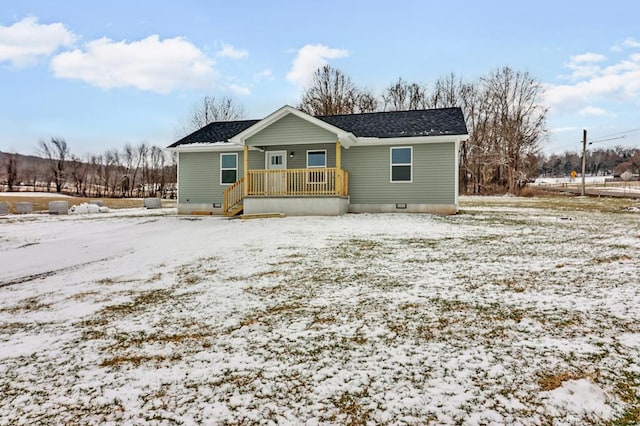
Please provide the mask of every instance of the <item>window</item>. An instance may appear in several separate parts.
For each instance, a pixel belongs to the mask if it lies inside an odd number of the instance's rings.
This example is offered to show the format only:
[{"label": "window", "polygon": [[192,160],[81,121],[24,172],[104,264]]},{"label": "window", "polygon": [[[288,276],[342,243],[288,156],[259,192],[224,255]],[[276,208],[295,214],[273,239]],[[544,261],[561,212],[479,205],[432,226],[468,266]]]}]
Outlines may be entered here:
[{"label": "window", "polygon": [[[326,168],[326,150],[316,150],[312,151],[307,151],[307,169],[322,168],[322,169]],[[326,174],[324,170],[309,170],[307,173],[307,182],[315,184],[326,183]]]},{"label": "window", "polygon": [[392,147],[390,152],[391,160],[391,182],[405,182],[409,183],[412,182],[412,147]]},{"label": "window", "polygon": [[316,151],[307,151],[307,168],[326,168],[326,150],[318,150]]},{"label": "window", "polygon": [[220,156],[220,184],[223,185],[233,184],[237,181],[238,169],[238,153],[221,153]]}]

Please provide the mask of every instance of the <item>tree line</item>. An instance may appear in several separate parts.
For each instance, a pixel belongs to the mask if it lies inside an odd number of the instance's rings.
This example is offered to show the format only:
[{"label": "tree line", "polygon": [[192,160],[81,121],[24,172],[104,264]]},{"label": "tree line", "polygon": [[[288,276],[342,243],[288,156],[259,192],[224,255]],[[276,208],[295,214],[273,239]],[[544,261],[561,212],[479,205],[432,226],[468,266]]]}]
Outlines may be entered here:
[{"label": "tree line", "polygon": [[174,156],[165,152],[162,148],[142,142],[137,145],[127,144],[121,149],[109,149],[101,154],[91,154],[82,159],[71,153],[70,148],[66,141],[60,138],[52,138],[48,140],[41,140],[37,146],[41,157],[2,153],[3,176],[0,180],[4,190],[12,191],[25,186],[35,191],[54,191],[90,197],[138,197],[159,196],[170,197],[175,196],[177,167]]},{"label": "tree line", "polygon": [[[640,171],[640,149],[617,146],[612,148],[598,148],[588,150],[586,154],[586,174],[594,176],[606,176],[610,175],[619,176],[627,170],[633,173]],[[546,177],[555,177],[568,176],[572,171],[581,172],[582,156],[574,151],[566,151],[562,154],[542,155],[539,157],[538,168],[538,175]]]},{"label": "tree line", "polygon": [[455,107],[460,107],[463,111],[470,137],[460,145],[459,186],[462,192],[471,193],[517,192],[536,172],[542,141],[548,133],[546,124],[547,108],[542,103],[543,86],[527,72],[517,71],[509,67],[499,68],[477,79],[466,80],[453,73],[438,79],[430,85],[424,85],[399,78],[377,95],[368,89],[359,87],[342,71],[327,65],[316,70],[310,84],[303,94],[298,108],[312,115],[326,115]]}]

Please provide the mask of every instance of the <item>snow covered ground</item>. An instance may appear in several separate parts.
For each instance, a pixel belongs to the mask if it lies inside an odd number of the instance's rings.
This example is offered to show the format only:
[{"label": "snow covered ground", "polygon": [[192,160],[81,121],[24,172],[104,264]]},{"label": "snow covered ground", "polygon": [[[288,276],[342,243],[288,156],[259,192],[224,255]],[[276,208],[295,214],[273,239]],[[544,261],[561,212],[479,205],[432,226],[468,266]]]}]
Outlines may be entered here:
[{"label": "snow covered ground", "polygon": [[175,217],[172,210],[124,210],[110,214],[66,216],[31,215],[0,217],[0,424],[67,423],[271,423],[346,424],[350,423],[437,424],[590,424],[638,419],[640,415],[640,215],[634,207],[610,213],[518,205],[517,199],[504,197],[508,204],[491,207],[471,203],[455,217],[405,214],[241,220],[212,217]]}]

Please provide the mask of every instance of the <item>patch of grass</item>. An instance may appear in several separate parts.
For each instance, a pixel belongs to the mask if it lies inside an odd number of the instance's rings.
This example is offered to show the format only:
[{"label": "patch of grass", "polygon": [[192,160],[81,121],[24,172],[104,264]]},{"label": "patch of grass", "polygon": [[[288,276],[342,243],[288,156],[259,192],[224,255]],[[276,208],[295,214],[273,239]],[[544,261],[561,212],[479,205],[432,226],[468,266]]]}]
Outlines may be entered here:
[{"label": "patch of grass", "polygon": [[525,288],[520,281],[512,278],[505,278],[495,282],[496,285],[503,286],[507,287],[507,288],[516,293],[521,293],[525,291]]},{"label": "patch of grass", "polygon": [[311,328],[315,326],[322,326],[330,324],[334,324],[337,322],[335,317],[330,315],[325,314],[321,314],[315,313],[311,319],[307,328]]},{"label": "patch of grass", "polygon": [[607,426],[636,426],[640,424],[640,402],[636,402],[627,406],[622,414],[616,418],[606,423]]},{"label": "patch of grass", "polygon": [[85,300],[90,297],[99,294],[99,292],[95,291],[86,291],[84,292],[80,292],[75,294],[68,297],[66,298],[69,300],[73,300],[80,301]]},{"label": "patch of grass", "polygon": [[557,373],[545,373],[541,374],[538,380],[538,384],[541,391],[550,391],[561,387],[564,382],[571,380],[578,380],[590,377],[584,373],[578,373],[565,371]]},{"label": "patch of grass", "polygon": [[601,258],[597,258],[592,261],[596,264],[601,264],[610,263],[621,262],[629,260],[633,260],[631,259],[633,258],[625,254],[617,254],[613,255]]},{"label": "patch of grass", "polygon": [[134,297],[132,301],[124,303],[105,307],[102,312],[109,315],[126,315],[141,311],[151,307],[156,306],[168,300],[173,296],[173,292],[171,290],[161,289],[152,290],[143,292]]},{"label": "patch of grass", "polygon": [[162,355],[154,355],[148,356],[138,355],[120,356],[116,356],[104,360],[98,365],[101,367],[117,367],[123,364],[131,364],[137,367],[143,363],[161,363],[165,361],[171,361],[173,362],[182,360],[182,356],[178,354],[175,354],[170,356]]},{"label": "patch of grass", "polygon": [[133,279],[120,279],[108,277],[109,278],[103,278],[96,281],[96,284],[103,285],[110,285],[119,284],[130,283],[138,281],[139,280]]},{"label": "patch of grass", "polygon": [[110,336],[117,341],[105,348],[110,351],[126,350],[148,344],[183,344],[187,341],[191,348],[195,342],[200,342],[203,347],[210,347],[209,339],[214,338],[216,334],[207,329],[181,332],[167,334],[163,333],[153,334],[144,334],[136,336],[125,333],[121,333],[116,335]]},{"label": "patch of grass", "polygon": [[51,307],[51,303],[43,303],[40,297],[35,296],[28,298],[22,300],[15,305],[11,307],[0,308],[0,312],[6,312],[11,314],[15,314],[21,312],[33,312],[48,309]]},{"label": "patch of grass", "polygon": [[210,267],[212,263],[218,262],[218,258],[214,257],[204,257],[196,260],[195,262],[178,267],[177,272],[179,283],[193,285],[205,281],[210,276],[215,274],[219,271],[215,268]]},{"label": "patch of grass", "polygon": [[267,276],[272,276],[279,275],[282,273],[279,271],[275,270],[271,270],[269,271],[257,272],[251,275],[250,278],[261,278]]},{"label": "patch of grass", "polygon": [[424,249],[437,247],[441,241],[439,240],[427,238],[405,238],[403,239],[399,239],[395,241],[400,245],[407,246],[414,248]]},{"label": "patch of grass", "polygon": [[[33,207],[33,211],[48,211],[48,206],[50,201],[67,201],[70,207],[84,203],[88,203],[93,200],[100,200],[108,207],[112,209],[133,208],[143,208],[144,204],[142,199],[128,198],[101,198],[79,197],[69,197],[64,195],[51,197],[31,196],[22,196],[18,198],[0,193],[0,201],[8,202],[10,212],[15,213],[15,202],[31,202]],[[162,200],[163,207],[174,207],[176,203],[169,200]]]},{"label": "patch of grass", "polygon": [[364,257],[362,258],[372,257],[383,248],[381,242],[375,240],[357,239],[353,238],[340,243],[335,249],[335,255],[347,257]]},{"label": "patch of grass", "polygon": [[162,273],[159,272],[150,277],[144,282],[146,283],[152,283],[160,280],[162,276]]},{"label": "patch of grass", "polygon": [[361,402],[361,399],[368,397],[366,389],[358,394],[352,394],[348,392],[343,393],[334,403],[339,412],[340,417],[333,420],[339,420],[340,424],[353,426],[356,425],[367,425],[370,421],[370,409],[366,407],[366,405]]}]

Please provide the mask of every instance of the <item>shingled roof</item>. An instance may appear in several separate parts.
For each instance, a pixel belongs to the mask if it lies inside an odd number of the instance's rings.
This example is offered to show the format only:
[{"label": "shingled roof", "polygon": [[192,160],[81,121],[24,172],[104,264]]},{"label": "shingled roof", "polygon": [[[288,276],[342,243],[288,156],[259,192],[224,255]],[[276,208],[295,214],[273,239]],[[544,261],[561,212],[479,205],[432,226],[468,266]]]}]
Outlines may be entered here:
[{"label": "shingled roof", "polygon": [[467,130],[461,108],[443,108],[437,109],[383,112],[344,115],[322,116],[315,117],[334,126],[352,133],[357,137],[386,138],[445,135],[467,135]]},{"label": "shingled roof", "polygon": [[[447,135],[467,135],[467,130],[461,108],[442,108],[436,109],[384,112],[323,116],[317,116],[316,118],[352,134],[357,137],[370,138],[388,138]],[[183,145],[201,143],[227,142],[233,137],[262,120],[241,120],[243,121],[219,122],[213,122],[202,128],[170,145],[168,148],[174,148]]]},{"label": "shingled roof", "polygon": [[181,145],[205,143],[228,142],[230,138],[240,133],[260,121],[261,120],[243,120],[239,121],[213,122],[173,143],[167,148],[174,148]]}]

